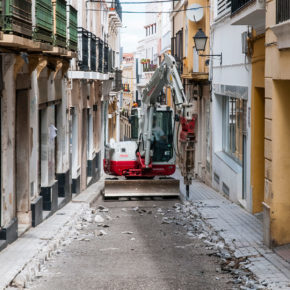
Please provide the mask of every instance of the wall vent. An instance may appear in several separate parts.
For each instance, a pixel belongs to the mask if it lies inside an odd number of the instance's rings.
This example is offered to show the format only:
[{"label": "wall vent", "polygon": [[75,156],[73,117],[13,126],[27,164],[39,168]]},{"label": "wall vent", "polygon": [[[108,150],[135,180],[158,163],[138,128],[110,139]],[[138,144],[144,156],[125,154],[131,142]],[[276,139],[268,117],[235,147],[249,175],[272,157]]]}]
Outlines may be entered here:
[{"label": "wall vent", "polygon": [[214,179],[217,184],[221,183],[220,182],[220,178],[219,176],[215,171],[214,173]]},{"label": "wall vent", "polygon": [[223,193],[227,195],[228,197],[230,193],[230,190],[228,186],[223,182],[222,187],[222,189]]}]

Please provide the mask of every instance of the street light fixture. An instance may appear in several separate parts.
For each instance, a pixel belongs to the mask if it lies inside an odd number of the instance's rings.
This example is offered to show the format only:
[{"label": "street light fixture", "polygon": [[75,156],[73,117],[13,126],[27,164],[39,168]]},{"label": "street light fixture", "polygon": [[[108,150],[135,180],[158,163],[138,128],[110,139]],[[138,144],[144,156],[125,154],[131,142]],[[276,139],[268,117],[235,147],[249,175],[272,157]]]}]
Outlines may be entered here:
[{"label": "street light fixture", "polygon": [[[195,44],[195,48],[198,54],[201,51],[205,51],[206,45],[208,38],[205,34],[201,28],[197,31],[197,32],[193,38]],[[204,54],[199,54],[199,56],[206,57],[216,57],[214,56],[220,57],[220,64],[222,64],[222,53],[220,54],[212,54],[208,55]]]}]

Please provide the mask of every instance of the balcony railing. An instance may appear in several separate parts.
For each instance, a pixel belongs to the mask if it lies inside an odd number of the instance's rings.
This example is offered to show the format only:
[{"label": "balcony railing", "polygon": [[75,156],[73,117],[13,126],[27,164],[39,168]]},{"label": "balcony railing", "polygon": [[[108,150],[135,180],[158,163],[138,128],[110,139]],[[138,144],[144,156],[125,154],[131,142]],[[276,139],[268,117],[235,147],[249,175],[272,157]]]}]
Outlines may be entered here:
[{"label": "balcony railing", "polygon": [[104,51],[104,42],[100,39],[98,39],[98,43],[97,47],[98,51],[98,72],[103,73],[104,67],[103,61]]},{"label": "balcony railing", "polygon": [[78,47],[77,42],[78,44],[78,38],[77,23],[77,17],[78,13],[76,9],[71,6],[69,6],[69,35],[68,48],[73,51],[77,51]]},{"label": "balcony railing", "polygon": [[29,38],[33,37],[32,36],[32,14],[31,16],[32,9],[32,5],[31,0],[2,0],[2,31],[5,33],[14,34]]},{"label": "balcony railing", "polygon": [[97,61],[96,51],[97,47],[97,38],[94,34],[90,33],[90,54],[91,52],[90,59],[90,67],[91,71],[96,71]]},{"label": "balcony railing", "polygon": [[255,1],[253,0],[232,0],[231,3],[231,12],[232,14],[238,11],[243,8],[243,7],[249,3]]},{"label": "balcony railing", "polygon": [[108,73],[109,69],[109,47],[107,43],[105,43],[104,48],[104,73]]},{"label": "balcony railing", "polygon": [[62,47],[67,47],[67,28],[66,30],[67,23],[66,4],[66,0],[52,0],[53,8],[53,13],[54,33],[54,45]]},{"label": "balcony railing", "polygon": [[276,22],[277,24],[288,20],[290,19],[290,0],[276,0]]},{"label": "balcony railing", "polygon": [[115,73],[115,78],[113,87],[113,91],[117,92],[122,90],[122,71],[120,70],[116,70]]},{"label": "balcony railing", "polygon": [[41,41],[46,42],[52,44],[53,40],[53,36],[52,38],[53,32],[53,25],[52,18],[53,12],[52,7],[51,0],[36,0],[35,5],[35,25],[33,31],[33,38],[37,41]]},{"label": "balcony railing", "polygon": [[110,47],[109,49],[109,53],[108,64],[108,70],[111,74],[113,71],[113,51]]},{"label": "balcony railing", "polygon": [[88,55],[89,41],[89,32],[86,30],[82,28],[78,28],[78,44],[80,52],[79,59],[79,67],[81,71],[88,71],[89,69]]}]

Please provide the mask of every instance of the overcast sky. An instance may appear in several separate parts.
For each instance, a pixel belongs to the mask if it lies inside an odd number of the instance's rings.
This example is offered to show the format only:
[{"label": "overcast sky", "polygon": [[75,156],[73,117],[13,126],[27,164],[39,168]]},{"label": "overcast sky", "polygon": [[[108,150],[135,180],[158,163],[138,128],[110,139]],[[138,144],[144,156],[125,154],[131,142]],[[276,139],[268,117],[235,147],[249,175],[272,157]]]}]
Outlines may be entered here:
[{"label": "overcast sky", "polygon": [[[124,49],[124,51],[122,52],[128,53],[135,52],[137,47],[137,42],[145,36],[144,28],[145,20],[145,14],[128,14],[124,13],[123,16],[123,28],[121,28],[121,45]],[[128,4],[123,4],[122,7],[123,11],[145,11],[145,6],[142,4],[134,4],[136,5]],[[134,1],[132,0],[128,1],[126,0],[126,3],[127,2]],[[134,0],[136,2],[139,0]]]}]

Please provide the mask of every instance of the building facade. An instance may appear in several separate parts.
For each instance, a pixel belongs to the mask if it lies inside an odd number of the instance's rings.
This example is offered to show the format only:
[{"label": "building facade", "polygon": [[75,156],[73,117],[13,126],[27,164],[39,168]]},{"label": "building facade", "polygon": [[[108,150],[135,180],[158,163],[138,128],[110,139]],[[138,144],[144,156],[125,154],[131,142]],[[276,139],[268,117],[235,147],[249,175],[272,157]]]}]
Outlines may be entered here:
[{"label": "building facade", "polygon": [[[114,86],[119,64],[118,60],[119,44],[119,28],[121,21],[121,8],[118,1],[106,3],[90,3],[94,1],[60,0],[26,0],[16,2],[2,1],[1,20],[0,60],[1,116],[1,180],[0,203],[0,250],[12,242],[30,227],[37,225],[71,200],[73,194],[78,193],[100,177],[101,165],[106,128],[104,109],[110,95],[119,93]],[[103,5],[101,9],[94,9],[97,5]]]}]

